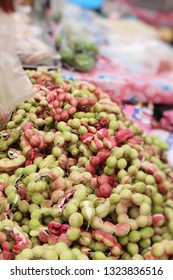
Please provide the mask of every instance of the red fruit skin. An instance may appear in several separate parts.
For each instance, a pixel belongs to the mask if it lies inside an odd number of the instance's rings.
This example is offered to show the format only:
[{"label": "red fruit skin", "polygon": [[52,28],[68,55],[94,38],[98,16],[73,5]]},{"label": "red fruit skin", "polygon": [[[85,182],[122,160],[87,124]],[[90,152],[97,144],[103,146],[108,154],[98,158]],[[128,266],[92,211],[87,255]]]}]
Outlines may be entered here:
[{"label": "red fruit skin", "polygon": [[108,233],[103,230],[94,230],[92,233],[92,237],[96,240],[100,242],[103,242],[106,246],[110,247],[114,246],[117,242],[116,238],[115,237]]},{"label": "red fruit skin", "polygon": [[153,175],[157,184],[160,184],[164,182],[164,178],[163,177],[159,172],[160,171],[156,171],[156,173],[155,171]]},{"label": "red fruit skin", "polygon": [[53,221],[51,221],[48,225],[49,234],[50,233],[55,235],[59,235],[59,232],[62,225],[60,223]]},{"label": "red fruit skin", "polygon": [[95,177],[91,179],[91,183],[92,187],[96,189],[97,188],[99,187],[99,183],[98,182],[97,177]]},{"label": "red fruit skin", "polygon": [[117,146],[117,142],[115,138],[116,137],[108,137],[104,138],[104,141],[103,141],[105,145],[105,147],[107,147],[110,151],[113,147]]},{"label": "red fruit skin", "polygon": [[40,231],[39,236],[39,240],[44,243],[48,243],[48,240],[49,236],[48,232],[44,231]]},{"label": "red fruit skin", "polygon": [[27,136],[28,140],[32,137],[34,136],[34,131],[30,128],[27,129],[23,132],[26,134],[24,134],[26,138]]},{"label": "red fruit skin", "polygon": [[121,234],[121,232],[125,232],[124,231],[128,233],[130,230],[130,225],[128,223],[124,223],[122,224],[117,224],[115,225],[116,229],[117,232]]},{"label": "red fruit skin", "polygon": [[92,156],[90,159],[90,164],[93,166],[98,166],[100,162],[100,161],[99,157],[95,156]]},{"label": "red fruit skin", "polygon": [[100,188],[96,188],[95,195],[98,197],[102,197],[102,195],[99,189]]},{"label": "red fruit skin", "polygon": [[18,189],[18,193],[21,197],[23,200],[27,200],[28,199],[27,190],[26,186],[24,184],[23,186],[19,186]]},{"label": "red fruit skin", "polygon": [[107,198],[112,194],[112,187],[107,183],[103,184],[99,187],[100,194],[101,192],[102,197]]},{"label": "red fruit skin", "polygon": [[101,128],[107,127],[109,124],[109,120],[105,118],[103,118],[100,123]]},{"label": "red fruit skin", "polygon": [[14,258],[14,254],[11,252],[7,251],[3,250],[5,251],[0,252],[0,260],[13,260]]},{"label": "red fruit skin", "polygon": [[107,183],[111,182],[110,181],[110,180],[109,176],[105,174],[100,174],[102,175],[98,176],[98,183],[101,185]]},{"label": "red fruit skin", "polygon": [[89,172],[94,176],[96,173],[95,167],[91,165],[90,165],[86,167],[86,171]]},{"label": "red fruit skin", "polygon": [[68,239],[66,234],[60,234],[58,237],[58,242],[63,242],[67,244],[69,246],[73,243],[69,240]]},{"label": "red fruit skin", "polygon": [[127,129],[125,130],[124,130],[117,132],[115,136],[115,140],[119,143],[122,143],[127,142],[128,139],[133,137],[134,135],[132,131],[128,129]]},{"label": "red fruit skin", "polygon": [[81,141],[85,143],[90,144],[94,137],[94,135],[93,134],[88,132],[88,133],[83,134],[80,139]]},{"label": "red fruit skin", "polygon": [[160,193],[165,194],[167,193],[167,188],[165,184],[163,183],[165,182],[158,184],[158,189]]},{"label": "red fruit skin", "polygon": [[28,129],[32,129],[34,126],[35,125],[31,122],[26,122],[28,123],[24,123],[22,126],[23,131],[24,131]]},{"label": "red fruit skin", "polygon": [[137,144],[140,145],[142,144],[143,140],[140,136],[134,136],[134,137],[128,140],[127,143],[133,145]]},{"label": "red fruit skin", "polygon": [[142,170],[143,170],[149,174],[153,174],[158,171],[158,168],[155,166],[156,165],[149,162],[145,161],[146,162],[143,162],[141,166]]},{"label": "red fruit skin", "polygon": [[2,250],[6,251],[10,251],[10,246],[9,242],[5,241],[1,243],[2,249]]},{"label": "red fruit skin", "polygon": [[67,224],[63,224],[63,225],[57,222],[53,221],[51,221],[48,225],[48,229],[50,233],[56,235],[65,234],[69,227],[69,225]]},{"label": "red fruit skin", "polygon": [[99,158],[101,163],[104,163],[110,155],[110,152],[105,151],[101,151],[97,153],[97,155]]},{"label": "red fruit skin", "polygon": [[165,216],[161,214],[154,214],[152,217],[152,222],[154,226],[158,226],[158,227],[162,226],[165,222]]},{"label": "red fruit skin", "polygon": [[30,143],[32,147],[38,147],[40,145],[41,141],[40,137],[37,135],[33,135],[30,140]]},{"label": "red fruit skin", "polygon": [[52,245],[56,244],[58,241],[58,236],[53,235],[49,235],[48,240],[49,244]]},{"label": "red fruit skin", "polygon": [[98,150],[101,149],[102,149],[103,145],[103,143],[101,142],[102,141],[96,138],[93,139],[95,140],[93,140]]},{"label": "red fruit skin", "polygon": [[97,136],[99,139],[103,139],[104,137],[107,138],[109,134],[109,133],[108,129],[104,128],[102,128],[97,131]]}]

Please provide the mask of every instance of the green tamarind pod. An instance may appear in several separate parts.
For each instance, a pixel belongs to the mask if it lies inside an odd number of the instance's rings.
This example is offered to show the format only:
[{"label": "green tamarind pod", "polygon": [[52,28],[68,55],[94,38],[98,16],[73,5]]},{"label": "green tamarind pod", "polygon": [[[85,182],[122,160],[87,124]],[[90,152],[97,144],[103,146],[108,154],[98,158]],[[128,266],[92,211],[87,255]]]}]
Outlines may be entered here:
[{"label": "green tamarind pod", "polygon": [[109,214],[110,206],[109,202],[108,202],[106,203],[105,203],[96,207],[95,210],[96,217],[97,216],[103,218],[104,218]]},{"label": "green tamarind pod", "polygon": [[43,259],[46,260],[57,260],[58,258],[56,251],[52,249],[46,249],[45,251],[44,249],[43,255]]},{"label": "green tamarind pod", "polygon": [[85,220],[89,222],[90,222],[95,215],[95,209],[91,207],[86,206],[82,208],[81,213],[84,219]]},{"label": "green tamarind pod", "polygon": [[71,214],[69,218],[69,224],[73,227],[75,227],[80,228],[83,224],[83,218],[82,214],[81,214],[77,212],[72,214]]},{"label": "green tamarind pod", "polygon": [[67,249],[68,251],[68,245],[65,243],[61,241],[59,242],[54,245],[54,249],[56,252],[59,257],[63,252],[65,252]]},{"label": "green tamarind pod", "polygon": [[60,260],[75,260],[76,258],[76,256],[71,249],[68,249],[66,250],[60,254]]},{"label": "green tamarind pod", "polygon": [[126,247],[127,248],[127,252],[132,256],[133,256],[139,253],[139,248],[138,244],[130,242],[129,242]]},{"label": "green tamarind pod", "polygon": [[106,257],[104,253],[99,251],[95,251],[97,252],[93,252],[91,255],[93,260],[106,260]]}]

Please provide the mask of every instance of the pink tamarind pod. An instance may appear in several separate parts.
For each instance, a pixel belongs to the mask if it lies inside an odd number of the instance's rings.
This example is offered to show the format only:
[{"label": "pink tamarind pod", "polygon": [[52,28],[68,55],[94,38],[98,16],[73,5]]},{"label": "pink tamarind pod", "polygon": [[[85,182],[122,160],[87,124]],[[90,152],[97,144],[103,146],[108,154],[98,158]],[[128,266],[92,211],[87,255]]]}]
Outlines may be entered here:
[{"label": "pink tamarind pod", "polygon": [[111,150],[113,147],[117,146],[117,142],[114,137],[106,137],[108,138],[104,138],[103,141],[105,147]]},{"label": "pink tamarind pod", "polygon": [[14,254],[11,252],[3,250],[3,251],[0,252],[0,260],[13,260],[14,258]]},{"label": "pink tamarind pod", "polygon": [[96,167],[97,166],[100,164],[100,160],[99,157],[95,156],[92,156],[90,159],[90,163],[91,165]]},{"label": "pink tamarind pod", "polygon": [[163,173],[158,170],[157,171],[153,173],[153,175],[157,184],[159,184],[163,182],[164,182],[165,178],[165,177],[164,173]]},{"label": "pink tamarind pod", "polygon": [[102,149],[103,147],[103,142],[97,138],[93,138],[95,139],[93,140],[98,150]]},{"label": "pink tamarind pod", "polygon": [[60,93],[57,97],[60,103],[61,102],[66,100],[66,94],[64,93]]},{"label": "pink tamarind pod", "polygon": [[152,217],[152,222],[154,226],[158,226],[158,227],[162,226],[165,222],[165,216],[162,214],[154,214]]},{"label": "pink tamarind pod", "polygon": [[26,136],[28,140],[32,137],[34,136],[34,131],[33,130],[28,128],[28,130],[27,128],[24,132],[25,137]]},{"label": "pink tamarind pod", "polygon": [[30,243],[30,242],[26,237],[24,234],[25,233],[20,232],[17,228],[13,227],[14,228],[7,229],[10,231],[11,235],[13,238],[15,242],[15,243],[12,247],[12,249],[13,253],[17,254],[21,252],[24,249],[28,247],[29,247]]},{"label": "pink tamarind pod", "polygon": [[143,139],[139,136],[135,136],[132,138],[128,139],[127,143],[130,144],[135,145],[136,144],[141,145],[143,143]]},{"label": "pink tamarind pod", "polygon": [[69,240],[68,239],[66,233],[64,234],[60,234],[58,237],[58,242],[63,242],[67,244],[69,246],[71,246],[72,242]]},{"label": "pink tamarind pod", "polygon": [[105,183],[101,185],[100,184],[99,190],[102,196],[102,197],[107,198],[112,194],[112,189],[111,185],[107,184],[109,183]]},{"label": "pink tamarind pod", "polygon": [[94,230],[92,233],[92,237],[96,240],[103,243],[107,246],[110,247],[114,246],[117,242],[116,238],[110,234],[106,232],[103,230]]},{"label": "pink tamarind pod", "polygon": [[39,232],[39,236],[38,236],[40,241],[44,243],[47,243],[49,238],[49,233],[45,230],[43,230]]},{"label": "pink tamarind pod", "polygon": [[109,176],[105,174],[101,174],[100,176],[98,176],[97,180],[98,178],[98,183],[101,185],[105,183],[109,183]]},{"label": "pink tamarind pod", "polygon": [[[27,200],[29,198],[27,194],[27,187],[24,185],[19,185],[18,188],[18,193],[21,197],[23,200]],[[25,165],[26,167],[26,164]]]},{"label": "pink tamarind pod", "polygon": [[34,147],[34,148],[39,146],[41,142],[41,137],[35,134],[36,135],[31,136],[30,141],[31,146]]},{"label": "pink tamarind pod", "polygon": [[6,241],[5,241],[1,243],[2,249],[5,251],[10,251],[10,243]]},{"label": "pink tamarind pod", "polygon": [[123,250],[120,244],[118,243],[117,243],[111,247],[110,250],[113,255],[117,256],[121,256],[123,254]]},{"label": "pink tamarind pod", "polygon": [[125,130],[124,130],[117,132],[115,136],[115,140],[119,143],[123,143],[127,141],[128,139],[133,137],[134,135],[132,131],[128,129],[127,129]]},{"label": "pink tamarind pod", "polygon": [[49,233],[48,240],[49,244],[52,245],[56,244],[58,241],[58,236],[57,236],[50,234]]},{"label": "pink tamarind pod", "polygon": [[91,133],[86,133],[82,135],[80,139],[81,141],[85,143],[90,144],[94,137],[95,136]]},{"label": "pink tamarind pod", "polygon": [[109,221],[105,221],[103,225],[103,229],[107,232],[111,234],[114,234],[115,232],[115,224],[114,224]]},{"label": "pink tamarind pod", "polygon": [[101,163],[105,162],[110,155],[110,152],[106,151],[101,151],[97,153],[97,155],[99,158]]},{"label": "pink tamarind pod", "polygon": [[48,225],[48,229],[51,234],[58,235],[66,233],[66,232],[69,227],[69,225],[67,224],[63,224],[63,225],[57,222],[53,221],[51,221]]},{"label": "pink tamarind pod", "polygon": [[93,188],[98,188],[99,187],[99,183],[98,182],[97,177],[93,177],[91,180],[91,184]]},{"label": "pink tamarind pod", "polygon": [[130,225],[128,223],[124,223],[120,224],[121,223],[115,225],[115,233],[116,235],[121,237],[127,235],[129,233],[130,229]]},{"label": "pink tamarind pod", "polygon": [[107,138],[109,134],[109,133],[108,129],[104,128],[102,128],[98,130],[96,134],[97,134],[98,138],[103,139],[104,137]]},{"label": "pink tamarind pod", "polygon": [[67,121],[69,118],[69,114],[67,110],[63,110],[61,114],[61,118],[63,121]]},{"label": "pink tamarind pod", "polygon": [[31,122],[27,122],[23,124],[22,127],[23,131],[26,131],[28,129],[32,129],[34,126],[35,125]]},{"label": "pink tamarind pod", "polygon": [[59,108],[60,104],[59,99],[58,101],[57,99],[53,101],[52,104],[54,108]]},{"label": "pink tamarind pod", "polygon": [[96,172],[96,170],[94,166],[90,165],[86,167],[86,171],[89,172],[94,176]]},{"label": "pink tamarind pod", "polygon": [[141,167],[141,169],[150,174],[153,174],[158,171],[158,167],[154,164],[146,161],[144,162],[142,162]]}]

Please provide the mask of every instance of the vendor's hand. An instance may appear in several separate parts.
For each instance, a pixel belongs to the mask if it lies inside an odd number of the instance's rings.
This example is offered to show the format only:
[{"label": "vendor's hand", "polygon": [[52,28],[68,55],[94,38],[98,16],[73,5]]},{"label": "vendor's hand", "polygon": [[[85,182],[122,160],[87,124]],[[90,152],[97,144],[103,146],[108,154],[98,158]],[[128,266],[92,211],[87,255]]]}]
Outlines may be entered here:
[{"label": "vendor's hand", "polygon": [[2,8],[4,12],[9,13],[14,12],[15,11],[14,2],[13,0],[0,0],[0,8]]}]

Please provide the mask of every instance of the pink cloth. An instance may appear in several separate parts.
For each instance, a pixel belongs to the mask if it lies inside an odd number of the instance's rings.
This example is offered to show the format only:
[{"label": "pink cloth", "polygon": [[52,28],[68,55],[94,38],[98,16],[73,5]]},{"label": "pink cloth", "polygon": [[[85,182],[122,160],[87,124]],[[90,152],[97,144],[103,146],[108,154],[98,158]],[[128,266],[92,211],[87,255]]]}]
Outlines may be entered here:
[{"label": "pink cloth", "polygon": [[136,65],[127,66],[120,63],[113,63],[108,59],[100,55],[96,68],[92,72],[86,73],[82,73],[65,69],[63,69],[62,74],[65,78],[66,77],[73,79],[81,79],[93,83],[109,94],[113,98],[119,98],[123,101],[134,102],[140,101],[144,103],[149,102],[165,104],[173,104],[173,72],[153,74],[147,74],[145,69],[140,68],[139,74],[136,73]]},{"label": "pink cloth", "polygon": [[150,24],[158,27],[163,26],[173,26],[173,10],[169,11],[165,11],[163,12],[161,11],[151,10],[137,6],[133,5],[131,0],[119,0],[116,2],[120,2],[122,5],[122,3],[126,5],[131,13],[144,21]]},{"label": "pink cloth", "polygon": [[163,116],[161,120],[161,126],[165,129],[171,131],[173,131],[173,110],[169,110],[171,111],[165,111],[163,114]]}]

